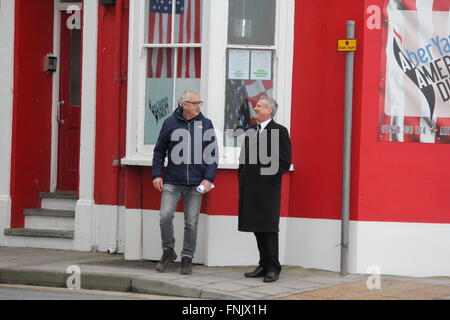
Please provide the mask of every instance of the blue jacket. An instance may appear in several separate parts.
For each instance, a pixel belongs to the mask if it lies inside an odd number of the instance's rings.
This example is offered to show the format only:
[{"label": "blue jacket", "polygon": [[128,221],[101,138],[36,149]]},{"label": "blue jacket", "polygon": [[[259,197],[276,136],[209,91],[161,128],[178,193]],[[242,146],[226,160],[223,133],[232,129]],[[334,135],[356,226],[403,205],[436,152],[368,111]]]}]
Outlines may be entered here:
[{"label": "blue jacket", "polygon": [[165,158],[168,157],[168,165],[164,183],[179,185],[199,185],[203,180],[214,181],[218,162],[218,154],[217,141],[212,122],[201,114],[188,122],[182,115],[182,110],[179,106],[164,122],[161,130],[154,150],[152,175],[154,179],[159,177],[163,177],[163,171]]}]

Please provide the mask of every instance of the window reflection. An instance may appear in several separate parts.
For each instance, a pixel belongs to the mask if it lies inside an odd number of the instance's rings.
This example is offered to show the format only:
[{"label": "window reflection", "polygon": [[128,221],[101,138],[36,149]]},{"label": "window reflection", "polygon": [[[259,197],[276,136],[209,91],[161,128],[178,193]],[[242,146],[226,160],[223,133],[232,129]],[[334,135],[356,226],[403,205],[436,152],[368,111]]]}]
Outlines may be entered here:
[{"label": "window reflection", "polygon": [[228,34],[228,44],[261,45],[274,45],[275,25],[276,0],[229,0]]},{"label": "window reflection", "polygon": [[201,62],[201,48],[148,48],[148,66],[146,84],[144,144],[151,145],[156,144],[159,133],[166,118],[170,116],[177,107],[177,99],[185,89],[191,89],[200,92]]},{"label": "window reflection", "polygon": [[236,147],[241,146],[242,133],[250,126],[256,123],[254,108],[259,100],[262,96],[273,96],[273,80],[226,80],[226,86],[225,109],[224,129],[225,129],[224,143],[226,147]]},{"label": "window reflection", "polygon": [[69,98],[69,102],[71,106],[81,106],[81,30],[75,29],[70,31],[71,32],[70,63],[70,77],[69,90],[70,94]]}]

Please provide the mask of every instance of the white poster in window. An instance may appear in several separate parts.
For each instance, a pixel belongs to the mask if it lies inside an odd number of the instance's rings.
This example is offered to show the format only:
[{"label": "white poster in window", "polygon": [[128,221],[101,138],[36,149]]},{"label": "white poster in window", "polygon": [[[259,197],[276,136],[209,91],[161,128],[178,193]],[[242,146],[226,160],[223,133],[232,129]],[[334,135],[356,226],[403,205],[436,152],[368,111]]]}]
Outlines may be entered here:
[{"label": "white poster in window", "polygon": [[272,80],[272,51],[257,50],[251,52],[251,80]]},{"label": "white poster in window", "polygon": [[229,50],[229,68],[228,79],[233,80],[249,80],[250,64],[250,50]]},{"label": "white poster in window", "polygon": [[144,138],[144,144],[148,145],[152,145],[156,144],[163,122],[173,111],[174,102],[173,101],[173,79],[159,78],[147,78],[146,82],[146,94],[145,115]]}]

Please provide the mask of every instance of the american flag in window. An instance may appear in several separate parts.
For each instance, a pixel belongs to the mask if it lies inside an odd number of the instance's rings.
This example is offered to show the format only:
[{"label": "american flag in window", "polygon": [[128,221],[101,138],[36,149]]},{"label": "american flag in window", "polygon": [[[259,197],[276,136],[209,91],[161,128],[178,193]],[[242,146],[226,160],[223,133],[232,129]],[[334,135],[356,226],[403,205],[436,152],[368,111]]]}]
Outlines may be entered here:
[{"label": "american flag in window", "polygon": [[[147,41],[151,44],[172,44],[201,43],[201,26],[202,0],[148,0],[149,4],[148,37]],[[148,78],[174,78],[175,51],[176,49],[177,69],[176,78],[200,78],[201,74],[201,48],[150,48],[148,58]],[[175,17],[172,17],[173,7],[175,2]]]}]

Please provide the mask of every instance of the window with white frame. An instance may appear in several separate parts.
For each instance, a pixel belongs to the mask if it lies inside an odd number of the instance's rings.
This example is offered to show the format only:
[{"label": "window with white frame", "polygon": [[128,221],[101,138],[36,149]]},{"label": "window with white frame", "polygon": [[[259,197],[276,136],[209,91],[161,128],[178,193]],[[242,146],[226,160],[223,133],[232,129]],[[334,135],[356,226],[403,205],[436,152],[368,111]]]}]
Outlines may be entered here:
[{"label": "window with white frame", "polygon": [[177,104],[177,97],[186,89],[200,91],[201,65],[202,0],[147,0],[145,9],[147,13],[145,21],[145,44],[147,60],[145,87],[145,100],[144,145],[155,145],[163,122],[173,111]]},{"label": "window with white frame", "polygon": [[127,152],[123,164],[150,165],[154,147],[163,122],[177,107],[177,99],[182,91],[188,89],[199,91],[205,103],[201,111],[213,121],[220,143],[221,165],[227,164],[231,167],[236,164],[240,145],[240,133],[253,123],[253,108],[261,95],[274,96],[281,106],[276,120],[289,128],[292,69],[294,13],[294,0],[147,0],[130,2],[130,30],[128,103],[127,124]]},{"label": "window with white frame", "polygon": [[243,132],[254,123],[254,107],[261,96],[273,96],[273,65],[276,52],[275,41],[276,0],[229,0],[227,52],[226,56],[227,62],[227,71],[225,75],[225,97],[224,130],[223,142],[224,147],[239,147],[242,142]]}]

